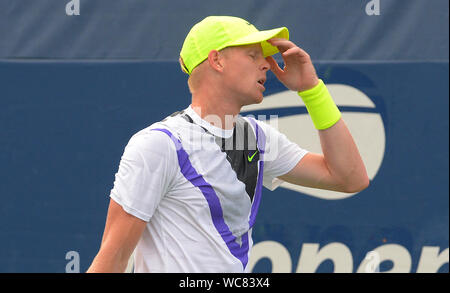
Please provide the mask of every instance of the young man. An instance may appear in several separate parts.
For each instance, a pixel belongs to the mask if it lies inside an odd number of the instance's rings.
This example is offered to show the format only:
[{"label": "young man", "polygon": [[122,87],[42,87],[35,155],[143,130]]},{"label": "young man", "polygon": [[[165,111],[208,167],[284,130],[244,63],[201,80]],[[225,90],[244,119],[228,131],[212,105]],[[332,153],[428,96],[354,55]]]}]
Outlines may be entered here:
[{"label": "young man", "polygon": [[[283,181],[305,186],[347,192],[357,192],[367,187],[369,183],[365,168],[355,144],[337,108],[323,83],[317,76],[309,55],[289,40],[287,28],[260,31],[243,19],[225,16],[214,16],[206,18],[192,28],[185,40],[180,55],[180,63],[184,71],[190,75],[188,83],[193,98],[189,107],[135,134],[130,140],[123,154],[112,191],[105,229],[100,249],[88,272],[124,272],[131,253],[135,250],[134,272],[245,272],[252,244],[251,231],[258,210],[263,184],[271,190]],[[265,83],[267,70],[271,70],[289,90],[297,91],[304,102],[319,133],[323,154],[316,154],[305,151],[267,124],[254,119],[238,116],[242,106],[262,102]],[[286,67],[281,69],[271,55],[281,52]]]}]

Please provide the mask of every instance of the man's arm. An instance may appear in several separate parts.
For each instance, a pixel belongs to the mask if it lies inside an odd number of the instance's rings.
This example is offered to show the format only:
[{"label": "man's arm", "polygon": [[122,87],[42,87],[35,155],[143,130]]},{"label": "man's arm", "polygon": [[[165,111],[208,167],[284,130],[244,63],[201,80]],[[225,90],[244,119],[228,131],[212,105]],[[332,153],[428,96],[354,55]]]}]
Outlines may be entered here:
[{"label": "man's arm", "polygon": [[[364,189],[369,185],[369,181],[364,164],[354,141],[345,123],[336,113],[340,115],[337,109],[330,114],[334,116],[332,122],[335,124],[325,129],[318,130],[323,154],[308,153],[291,171],[279,178],[291,183],[309,187],[339,191],[344,192],[357,192]],[[285,86],[291,90],[299,92],[304,92],[312,89],[319,85],[319,81],[310,57],[306,52],[288,40],[282,39],[272,39],[267,41],[279,49],[285,64],[282,70],[272,56],[266,58],[270,65],[272,71],[276,76]]]},{"label": "man's arm", "polygon": [[87,273],[104,273],[108,272],[121,273],[125,271],[128,261],[146,225],[146,222],[125,212],[121,206],[112,199],[110,201],[104,232],[100,249],[88,270]]},{"label": "man's arm", "polygon": [[319,133],[323,154],[307,153],[291,171],[279,178],[287,182],[308,187],[324,189],[351,193],[358,192],[368,187],[369,181],[364,164],[360,156],[359,152],[347,127],[341,118],[336,124],[329,128],[324,130],[319,130]]}]

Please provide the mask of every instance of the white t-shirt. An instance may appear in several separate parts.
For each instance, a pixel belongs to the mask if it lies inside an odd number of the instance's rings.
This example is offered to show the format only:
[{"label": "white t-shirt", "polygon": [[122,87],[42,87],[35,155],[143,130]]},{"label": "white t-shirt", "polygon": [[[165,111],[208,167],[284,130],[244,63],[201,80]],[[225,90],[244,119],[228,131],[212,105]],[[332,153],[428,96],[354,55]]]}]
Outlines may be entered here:
[{"label": "white t-shirt", "polygon": [[291,141],[268,124],[251,118],[239,117],[233,130],[224,130],[204,121],[190,106],[184,110],[173,114],[160,122],[155,123],[132,136],[125,148],[110,196],[116,202],[129,214],[148,222],[135,250],[134,272],[245,272],[252,243],[251,233],[261,198],[262,185],[272,190],[282,183],[277,177],[287,173],[296,165],[307,152]]}]

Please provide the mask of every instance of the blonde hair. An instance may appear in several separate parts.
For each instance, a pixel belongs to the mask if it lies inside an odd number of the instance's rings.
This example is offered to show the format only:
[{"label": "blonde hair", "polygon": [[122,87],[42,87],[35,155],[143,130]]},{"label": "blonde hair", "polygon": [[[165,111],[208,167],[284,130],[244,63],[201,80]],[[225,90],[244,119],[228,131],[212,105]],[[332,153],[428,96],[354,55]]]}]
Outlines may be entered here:
[{"label": "blonde hair", "polygon": [[199,64],[190,74],[187,72],[187,69],[180,55],[179,62],[180,66],[182,71],[187,74],[189,75],[188,82],[189,91],[192,93],[190,94],[194,93],[200,78],[199,77],[198,70],[195,70],[201,66]]}]

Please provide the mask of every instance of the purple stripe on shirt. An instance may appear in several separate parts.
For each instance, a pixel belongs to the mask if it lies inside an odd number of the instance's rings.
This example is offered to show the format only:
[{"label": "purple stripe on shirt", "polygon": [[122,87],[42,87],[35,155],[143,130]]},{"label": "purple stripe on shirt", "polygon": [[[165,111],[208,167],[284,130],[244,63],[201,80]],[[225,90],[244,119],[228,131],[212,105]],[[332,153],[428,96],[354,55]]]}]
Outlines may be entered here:
[{"label": "purple stripe on shirt", "polygon": [[259,169],[257,182],[255,192],[254,200],[252,205],[251,212],[249,219],[249,228],[252,228],[255,222],[257,214],[261,199],[262,191],[263,174],[264,164],[264,157],[266,138],[263,130],[261,129],[253,118],[249,117],[249,120],[255,130],[258,149],[260,153],[259,164]]},{"label": "purple stripe on shirt", "polygon": [[239,259],[245,269],[248,262],[248,252],[249,248],[248,237],[248,232],[242,235],[241,241],[242,245],[238,244],[235,237],[230,230],[224,219],[220,201],[212,186],[207,182],[205,180],[202,175],[197,172],[190,161],[187,153],[183,148],[180,141],[167,129],[157,128],[152,130],[160,131],[166,133],[174,143],[176,147],[179,166],[183,176],[202,192],[208,204],[212,218],[213,224],[226,244],[232,255]]}]

